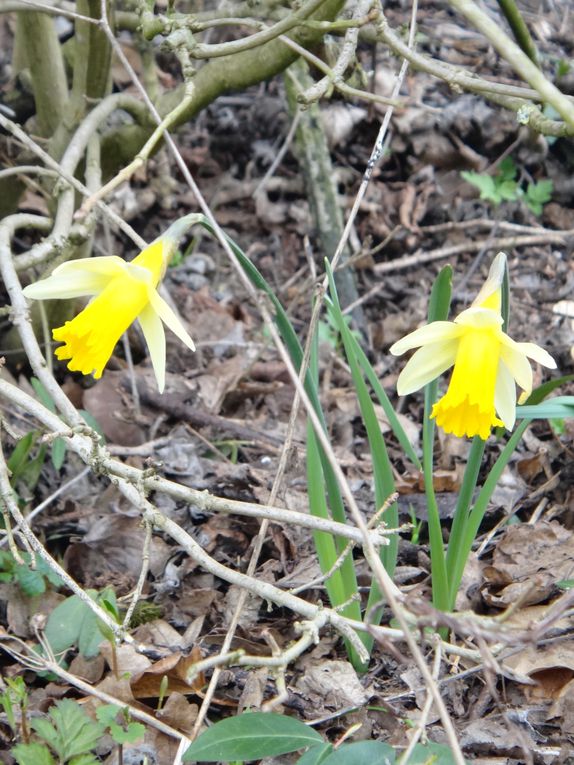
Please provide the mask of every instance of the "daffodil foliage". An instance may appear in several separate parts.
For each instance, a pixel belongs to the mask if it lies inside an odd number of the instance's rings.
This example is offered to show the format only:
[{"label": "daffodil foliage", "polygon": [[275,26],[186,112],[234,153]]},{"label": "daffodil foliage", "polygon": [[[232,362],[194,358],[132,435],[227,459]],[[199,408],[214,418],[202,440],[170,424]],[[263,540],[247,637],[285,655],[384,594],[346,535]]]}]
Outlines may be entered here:
[{"label": "daffodil foliage", "polygon": [[492,427],[503,426],[510,430],[514,427],[516,416],[516,383],[523,391],[524,398],[531,394],[533,378],[529,358],[551,369],[556,367],[555,361],[544,349],[531,342],[516,342],[502,330],[503,320],[501,313],[501,288],[506,265],[506,255],[500,252],[493,261],[487,280],[471,306],[460,313],[454,321],[435,321],[414,331],[394,344],[389,351],[395,355],[400,355],[413,348],[418,348],[399,376],[397,388],[400,395],[406,395],[421,388],[454,366],[447,392],[433,407],[431,416],[444,431],[459,436],[487,438]]}]

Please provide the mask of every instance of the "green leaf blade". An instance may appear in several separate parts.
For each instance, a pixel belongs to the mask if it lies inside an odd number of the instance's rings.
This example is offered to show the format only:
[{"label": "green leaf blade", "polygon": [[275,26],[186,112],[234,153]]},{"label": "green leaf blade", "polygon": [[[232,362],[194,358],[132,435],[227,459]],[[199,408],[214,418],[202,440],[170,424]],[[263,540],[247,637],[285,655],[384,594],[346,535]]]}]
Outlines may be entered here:
[{"label": "green leaf blade", "polygon": [[323,743],[321,736],[312,729],[294,718],[270,713],[250,713],[226,719],[214,725],[202,734],[188,749],[183,757],[183,761],[209,762],[260,759],[264,757],[286,754],[310,746],[316,746]]},{"label": "green leaf blade", "polygon": [[394,765],[396,758],[395,749],[384,742],[368,740],[344,744],[322,761],[321,765],[367,765]]}]

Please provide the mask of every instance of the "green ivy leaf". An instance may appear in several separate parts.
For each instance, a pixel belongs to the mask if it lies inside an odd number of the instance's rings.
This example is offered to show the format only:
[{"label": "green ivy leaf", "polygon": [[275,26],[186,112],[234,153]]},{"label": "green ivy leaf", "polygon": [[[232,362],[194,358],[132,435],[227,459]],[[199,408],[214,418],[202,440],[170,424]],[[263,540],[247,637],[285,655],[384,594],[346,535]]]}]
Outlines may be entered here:
[{"label": "green ivy leaf", "polygon": [[321,736],[308,726],[293,718],[276,714],[255,712],[247,713],[220,721],[207,730],[188,748],[183,757],[183,761],[209,762],[260,759],[290,753],[306,747],[324,743]]}]

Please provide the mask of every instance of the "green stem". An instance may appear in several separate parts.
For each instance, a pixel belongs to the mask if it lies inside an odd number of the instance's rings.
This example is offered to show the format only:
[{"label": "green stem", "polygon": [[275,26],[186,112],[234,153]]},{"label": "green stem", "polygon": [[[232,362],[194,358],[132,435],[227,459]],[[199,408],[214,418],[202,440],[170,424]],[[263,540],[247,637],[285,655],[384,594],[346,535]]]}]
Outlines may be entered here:
[{"label": "green stem", "polygon": [[432,407],[437,397],[438,382],[434,381],[425,387],[425,405],[423,427],[423,470],[425,491],[427,502],[428,526],[431,557],[431,567],[433,602],[434,606],[440,610],[448,610],[448,586],[441,523],[433,483],[433,459],[435,424],[430,418]]},{"label": "green stem", "polygon": [[453,566],[451,582],[451,592],[456,593],[460,584],[467,559],[487,509],[489,502],[503,471],[530,422],[525,420],[517,428],[510,438],[491,470],[468,517],[460,543],[460,551]]},{"label": "green stem", "polygon": [[516,41],[520,47],[535,65],[539,67],[537,50],[528,28],[516,4],[515,0],[497,0],[498,3],[512,31]]},{"label": "green stem", "polygon": [[[453,572],[459,567],[459,560],[463,550],[462,545],[462,540],[465,536],[466,529],[470,514],[470,508],[480,469],[486,443],[480,437],[475,437],[472,442],[462,483],[459,493],[449,539],[446,560],[446,568],[449,585],[449,610],[453,609],[458,587],[458,581],[454,587]],[[463,563],[463,569],[466,562],[466,559]]]}]

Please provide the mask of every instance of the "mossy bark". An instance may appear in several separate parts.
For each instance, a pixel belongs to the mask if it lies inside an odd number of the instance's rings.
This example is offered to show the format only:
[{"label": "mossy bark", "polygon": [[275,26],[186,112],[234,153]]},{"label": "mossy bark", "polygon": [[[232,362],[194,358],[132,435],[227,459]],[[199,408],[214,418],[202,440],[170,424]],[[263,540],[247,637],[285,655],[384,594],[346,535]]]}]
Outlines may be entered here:
[{"label": "mossy bark", "polygon": [[[331,157],[321,118],[320,107],[316,102],[301,112],[295,136],[295,148],[300,167],[305,179],[306,191],[322,255],[330,260],[336,251],[344,229],[343,215],[339,204]],[[305,61],[300,60],[291,66],[285,78],[285,83],[291,117],[294,118],[298,108],[297,96],[300,92],[308,89],[314,84]],[[335,280],[341,306],[346,307],[358,298],[354,272],[349,268],[335,272]],[[359,327],[363,327],[363,312],[358,310],[354,318]],[[350,256],[346,246],[342,254],[341,263]]]},{"label": "mossy bark", "polygon": [[50,137],[61,122],[68,99],[68,90],[63,57],[53,19],[44,13],[26,11],[18,13],[17,22],[17,59],[20,67],[25,62],[30,71],[35,102],[38,131],[44,137]]}]

